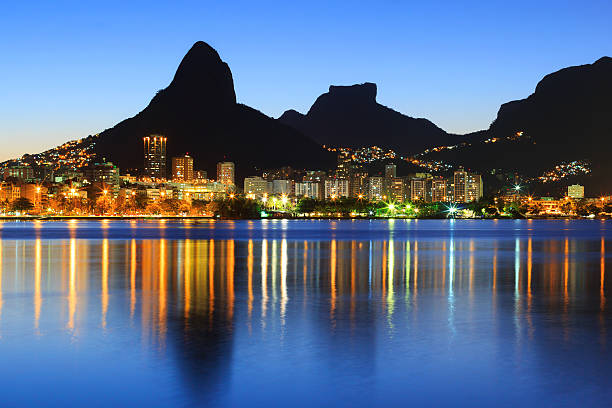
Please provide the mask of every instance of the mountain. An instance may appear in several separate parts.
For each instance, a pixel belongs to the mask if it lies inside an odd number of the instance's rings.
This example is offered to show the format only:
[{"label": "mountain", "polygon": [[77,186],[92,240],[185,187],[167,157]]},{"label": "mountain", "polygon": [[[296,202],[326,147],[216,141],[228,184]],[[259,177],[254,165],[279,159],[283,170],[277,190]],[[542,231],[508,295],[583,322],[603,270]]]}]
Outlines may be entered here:
[{"label": "mountain", "polygon": [[583,155],[592,158],[600,157],[602,153],[612,147],[612,58],[604,57],[591,64],[566,68],[546,76],[538,83],[534,93],[527,98],[502,105],[495,120],[489,128],[489,133],[494,136],[503,136],[521,131],[529,135],[540,145],[544,145],[555,154]]},{"label": "mountain", "polygon": [[[612,170],[612,162],[608,158],[612,145],[612,58],[604,57],[591,64],[565,68],[545,76],[537,85],[534,92],[527,98],[506,103],[501,106],[495,119],[487,130],[466,136],[473,144],[467,148],[429,154],[428,159],[446,161],[485,171],[494,168],[502,168],[533,176],[562,162],[585,159],[591,163],[593,187],[599,189],[609,185],[609,175]],[[483,143],[485,139],[498,139],[496,143]]]},{"label": "mountain", "polygon": [[458,137],[448,134],[427,119],[409,117],[376,102],[377,86],[373,82],[347,86],[329,86],[329,92],[320,95],[305,116],[294,110],[285,111],[278,120],[295,128],[322,144],[330,146],[359,147],[377,145],[381,147],[390,148],[403,155],[417,153],[431,147],[457,143]]},{"label": "mountain", "polygon": [[170,85],[156,94],[145,109],[132,118],[124,120],[115,126],[100,133],[95,148],[97,155],[112,161],[123,169],[143,168],[143,136],[156,133],[167,136],[167,158],[188,153],[194,157],[195,168],[208,170],[210,175],[214,175],[216,163],[225,159],[235,161],[238,176],[250,175],[258,169],[279,167],[289,165],[300,167],[326,167],[334,164],[335,156],[327,152],[318,144],[298,131],[245,105],[237,103],[230,68],[210,45],[200,41],[195,43],[182,60]]}]

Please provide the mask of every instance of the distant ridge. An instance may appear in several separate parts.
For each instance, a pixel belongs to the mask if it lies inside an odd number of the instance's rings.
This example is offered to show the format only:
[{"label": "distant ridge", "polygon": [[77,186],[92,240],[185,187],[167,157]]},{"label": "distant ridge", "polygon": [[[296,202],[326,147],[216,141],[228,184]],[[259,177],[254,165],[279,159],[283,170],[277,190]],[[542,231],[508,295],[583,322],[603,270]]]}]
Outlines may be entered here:
[{"label": "distant ridge", "polygon": [[377,145],[394,150],[403,155],[417,153],[429,147],[457,143],[461,138],[450,135],[426,119],[409,117],[376,102],[377,90],[376,83],[366,83],[347,86],[330,86],[328,92],[319,96],[305,116],[294,110],[288,110],[279,117],[280,121],[295,128],[322,144],[333,146],[358,147]]},{"label": "distant ridge", "polygon": [[135,116],[125,120],[101,133],[95,147],[95,153],[112,161],[122,168],[141,168],[143,159],[142,137],[152,133],[159,133],[168,137],[168,158],[188,152],[194,157],[196,168],[204,168],[214,175],[215,163],[224,159],[236,161],[239,176],[250,175],[258,169],[288,165],[307,167],[325,167],[334,163],[334,156],[326,152],[315,142],[298,131],[245,105],[237,104],[232,75],[229,67],[210,45],[200,41],[195,43],[182,60],[170,85],[156,94],[146,108]]}]

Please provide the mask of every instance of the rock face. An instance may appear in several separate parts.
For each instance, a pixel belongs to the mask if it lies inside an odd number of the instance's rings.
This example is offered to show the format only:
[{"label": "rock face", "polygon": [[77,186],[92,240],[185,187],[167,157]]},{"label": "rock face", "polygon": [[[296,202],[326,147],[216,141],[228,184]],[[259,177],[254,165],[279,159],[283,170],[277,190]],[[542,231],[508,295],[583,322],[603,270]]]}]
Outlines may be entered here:
[{"label": "rock face", "polygon": [[[592,174],[571,181],[586,184],[588,196],[610,192],[610,174],[612,170],[612,162],[609,158],[609,153],[612,148],[612,58],[604,57],[591,64],[569,67],[545,76],[537,85],[534,93],[522,100],[512,101],[502,105],[489,129],[466,136],[473,144],[468,148],[427,155],[432,160],[441,160],[479,170],[484,173],[494,169],[512,170],[524,175],[535,177],[564,161],[585,160],[591,163]],[[498,143],[481,143],[488,138],[499,138]],[[518,133],[522,132],[523,137],[507,140]],[[563,188],[570,181],[563,181]]]},{"label": "rock face", "polygon": [[295,128],[320,143],[331,146],[356,147],[376,145],[394,150],[405,155],[419,152],[427,148],[456,142],[460,138],[448,134],[426,119],[408,117],[376,102],[377,86],[373,83],[365,83],[349,86],[330,86],[329,92],[320,95],[305,116],[294,110],[288,110],[278,120]]},{"label": "rock face", "polygon": [[525,99],[507,103],[501,106],[496,119],[490,127],[489,133],[494,136],[506,136],[519,131],[525,132],[550,153],[563,156],[584,156],[588,158],[598,158],[612,147],[612,58],[604,57],[594,63],[566,68],[546,76],[538,83],[534,93]]},{"label": "rock face", "polygon": [[327,153],[315,142],[298,131],[245,105],[236,103],[232,74],[228,66],[211,46],[203,42],[196,42],[182,60],[170,85],[156,94],[146,108],[135,116],[101,133],[95,148],[98,155],[111,160],[124,169],[143,168],[143,137],[152,133],[164,134],[167,138],[167,158],[188,153],[194,158],[196,168],[208,170],[210,176],[214,175],[216,162],[226,159],[236,161],[236,169],[239,176],[249,175],[258,169],[285,166],[312,167],[334,165],[334,156]]}]

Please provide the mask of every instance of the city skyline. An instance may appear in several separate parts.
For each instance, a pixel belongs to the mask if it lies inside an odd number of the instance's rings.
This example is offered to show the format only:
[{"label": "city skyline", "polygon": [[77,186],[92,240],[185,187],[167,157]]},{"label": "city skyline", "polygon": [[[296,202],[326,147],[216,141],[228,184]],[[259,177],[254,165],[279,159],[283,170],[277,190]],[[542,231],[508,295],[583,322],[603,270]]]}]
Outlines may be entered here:
[{"label": "city skyline", "polygon": [[[249,21],[247,15],[255,11],[247,6],[193,6],[171,12],[156,4],[141,16],[138,6],[123,6],[120,19],[109,18],[110,9],[85,9],[63,5],[52,11],[43,7],[12,5],[8,7],[6,24],[0,29],[14,40],[1,45],[10,62],[0,67],[0,73],[10,79],[1,109],[0,139],[21,141],[3,149],[0,160],[36,152],[98,132],[138,112],[156,89],[165,87],[178,59],[193,41],[202,39],[210,42],[232,66],[239,102],[248,104],[275,118],[290,107],[305,113],[313,100],[331,84],[348,84],[372,81],[379,85],[379,102],[410,116],[426,117],[449,132],[463,133],[488,127],[501,103],[524,97],[532,92],[536,82],[546,74],[566,66],[590,63],[611,52],[607,40],[612,32],[605,18],[609,13],[609,3],[585,4],[498,5],[497,9],[470,4],[460,6],[467,19],[459,19],[455,5],[438,6],[386,4],[373,11],[368,7],[334,5],[326,12],[317,12],[317,3],[305,8],[299,20],[295,13],[297,5],[278,6],[271,16],[255,13],[261,20]],[[160,33],[134,34],[147,20],[167,14],[174,34],[163,41]],[[306,24],[315,28],[316,35],[305,38],[300,32]],[[233,32],[222,24],[230,17],[240,29]],[[135,15],[135,25],[126,24]],[[237,38],[249,39],[245,44]],[[127,36],[131,42],[120,41]]]}]

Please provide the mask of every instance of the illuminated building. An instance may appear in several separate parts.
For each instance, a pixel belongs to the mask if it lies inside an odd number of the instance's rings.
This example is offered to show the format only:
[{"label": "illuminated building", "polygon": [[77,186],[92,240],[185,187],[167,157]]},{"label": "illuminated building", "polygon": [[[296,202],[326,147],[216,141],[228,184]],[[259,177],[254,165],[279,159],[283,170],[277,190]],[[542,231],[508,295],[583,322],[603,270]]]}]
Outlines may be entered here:
[{"label": "illuminated building", "polygon": [[167,186],[173,190],[174,198],[181,200],[211,200],[225,197],[228,191],[230,191],[233,186],[213,181],[195,184],[189,183],[167,183]]},{"label": "illuminated building", "polygon": [[305,197],[315,199],[321,199],[322,197],[321,193],[322,191],[320,182],[310,181],[305,181],[301,182],[295,182],[295,195],[298,197]]},{"label": "illuminated building", "polygon": [[466,194],[467,172],[461,167],[456,171],[455,171],[453,176],[454,192],[454,202],[466,202]]},{"label": "illuminated building", "polygon": [[584,186],[576,184],[574,185],[569,185],[567,189],[567,193],[568,197],[575,199],[579,199],[584,198]]},{"label": "illuminated building", "polygon": [[349,178],[351,172],[352,158],[350,150],[340,150],[338,154],[338,162],[337,166],[336,175],[339,178],[345,179]]},{"label": "illuminated building", "polygon": [[478,201],[483,195],[483,188],[482,177],[478,174],[468,173],[466,184],[466,202]]},{"label": "illuminated building", "polygon": [[367,196],[367,186],[368,176],[367,172],[359,172],[351,175],[350,178],[350,187],[349,185],[350,190],[349,197],[358,197],[362,196],[363,197]]},{"label": "illuminated building", "polygon": [[21,188],[19,185],[4,183],[0,184],[0,201],[6,201],[11,202],[17,199],[21,198]]},{"label": "illuminated building", "polygon": [[303,181],[306,181],[321,182],[325,179],[326,175],[326,171],[307,171],[303,177]]},{"label": "illuminated building", "polygon": [[194,179],[193,158],[186,154],[181,157],[172,157],[172,181],[180,181],[189,182]]},{"label": "illuminated building", "polygon": [[409,194],[405,179],[400,177],[394,177],[386,179],[386,186],[387,184],[386,193],[388,200],[392,201],[403,202]]},{"label": "illuminated building", "polygon": [[412,178],[410,181],[410,185],[411,201],[423,201],[423,202],[427,201],[428,194],[427,193],[427,179],[423,178]]},{"label": "illuminated building", "polygon": [[447,196],[446,191],[447,183],[446,179],[439,178],[431,180],[431,197],[433,202],[442,202],[447,201]]},{"label": "illuminated building", "polygon": [[101,163],[95,163],[84,169],[84,176],[90,183],[116,187],[118,188],[120,183],[120,169],[111,162],[105,162]]},{"label": "illuminated building", "polygon": [[263,177],[256,176],[252,177],[248,177],[244,179],[244,194],[254,194],[257,196],[263,196],[267,191],[267,181],[262,178]]},{"label": "illuminated building", "polygon": [[383,178],[376,176],[374,177],[369,177],[368,182],[368,192],[367,196],[370,201],[378,201],[383,199]]},{"label": "illuminated building", "polygon": [[217,165],[217,182],[230,186],[235,186],[235,164],[232,162],[219,162]]},{"label": "illuminated building", "polygon": [[397,166],[394,164],[388,164],[386,165],[385,166],[385,178],[393,178],[397,177],[396,172],[397,174],[397,169],[396,171]]},{"label": "illuminated building", "polygon": [[345,179],[327,179],[324,183],[324,198],[328,199],[344,197],[349,197],[349,181]]},{"label": "illuminated building", "polygon": [[30,166],[16,166],[12,167],[7,167],[3,169],[3,178],[6,179],[11,178],[15,178],[21,180],[30,180],[34,179],[34,169]]},{"label": "illuminated building", "polygon": [[465,203],[479,200],[483,194],[483,189],[482,178],[480,175],[466,172],[463,168],[460,168],[454,172],[453,180],[454,188],[454,197],[453,201]]},{"label": "illuminated building", "polygon": [[144,172],[146,176],[156,179],[162,179],[166,177],[166,146],[167,138],[161,135],[151,135],[143,138],[144,144]]}]

